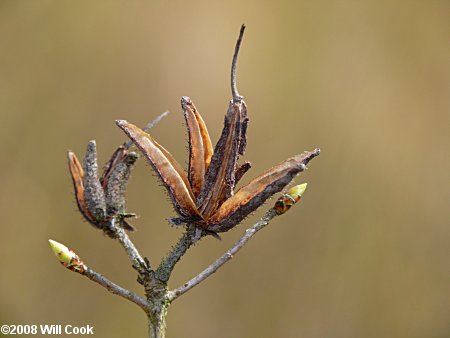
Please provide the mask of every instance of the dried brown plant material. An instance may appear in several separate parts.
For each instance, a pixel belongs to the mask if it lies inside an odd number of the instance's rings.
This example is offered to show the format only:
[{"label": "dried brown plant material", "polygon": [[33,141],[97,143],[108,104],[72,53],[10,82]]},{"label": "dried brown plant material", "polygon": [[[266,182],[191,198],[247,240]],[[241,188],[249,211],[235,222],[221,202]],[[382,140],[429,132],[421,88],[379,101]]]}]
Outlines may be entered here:
[{"label": "dried brown plant material", "polygon": [[99,178],[96,145],[95,140],[88,143],[83,169],[74,152],[68,151],[69,168],[74,187],[76,200],[78,206],[81,213],[87,221],[96,227],[105,230],[108,234],[108,224],[112,217],[117,218],[119,224],[127,230],[134,230],[133,226],[126,222],[125,218],[134,217],[136,214],[126,213],[125,208],[126,201],[125,196],[126,187],[130,176],[131,171],[138,157],[136,153],[130,152],[123,146],[119,147],[114,153],[106,165],[101,178]]},{"label": "dried brown plant material", "polygon": [[[176,222],[194,223],[203,229],[211,232],[223,232],[228,231],[261,205],[274,194],[282,190],[297,174],[305,169],[309,161],[320,153],[319,149],[295,156],[275,166],[256,178],[233,194],[236,181],[236,171],[239,179],[251,167],[248,162],[237,168],[236,163],[239,156],[239,143],[245,136],[242,132],[242,125],[246,122],[247,118],[243,111],[246,103],[242,102],[231,102],[221,137],[217,143],[205,181],[202,193],[196,198],[191,187],[186,173],[171,155],[149,135],[134,125],[125,121],[117,121],[118,126],[123,130],[144,154],[160,177],[172,200],[175,209],[180,217]],[[192,151],[196,151],[192,141],[192,136],[189,140]],[[188,170],[198,170],[198,166],[190,166]],[[189,122],[187,128],[191,128]],[[202,145],[199,141],[196,145]],[[202,204],[207,207],[201,208]]]},{"label": "dried brown plant material", "polygon": [[305,169],[309,161],[320,153],[319,149],[295,156],[271,168],[234,193],[236,184],[251,166],[248,161],[238,167],[239,157],[244,154],[246,146],[246,134],[248,122],[247,108],[242,96],[238,93],[236,83],[236,68],[237,58],[245,27],[242,26],[233,58],[231,76],[233,98],[230,102],[221,135],[213,151],[209,135],[204,121],[190,98],[183,96],[181,103],[188,130],[189,160],[188,169],[186,173],[168,151],[160,145],[149,135],[131,123],[121,120],[115,122],[126,133],[152,165],[168,192],[179,218],[173,220],[174,224],[187,223],[195,224],[206,233],[213,234],[230,230],[274,194],[282,190],[297,174]]},{"label": "dried brown plant material", "polygon": [[88,209],[86,203],[84,195],[84,171],[80,163],[75,154],[71,151],[68,151],[68,157],[69,169],[71,176],[75,192],[75,196],[78,207],[81,213],[87,221],[94,225],[97,225],[95,220]]},{"label": "dried brown plant material", "polygon": [[213,216],[207,220],[210,224],[209,230],[220,232],[228,231],[264,203],[267,199],[287,186],[297,174],[305,169],[308,162],[320,153],[319,148],[312,152],[306,152],[286,160],[268,170],[237,191],[232,197],[227,200],[219,207]]},{"label": "dried brown plant material", "polygon": [[101,221],[105,219],[106,215],[106,204],[104,191],[99,180],[97,158],[96,143],[92,139],[88,144],[84,161],[84,192],[86,204],[88,209],[96,221]]},{"label": "dried brown plant material", "polygon": [[115,122],[130,138],[142,152],[160,178],[163,184],[167,189],[172,200],[176,210],[180,215],[185,217],[200,216],[193,200],[193,194],[186,173],[168,151],[156,142],[152,137],[136,126],[123,120],[120,120]]},{"label": "dried brown plant material", "polygon": [[181,103],[183,109],[189,136],[189,166],[188,173],[189,183],[196,198],[204,186],[205,175],[206,171],[209,167],[213,153],[213,150],[210,138],[205,124],[201,116],[190,98],[186,97],[182,97]]},{"label": "dried brown plant material", "polygon": [[236,170],[235,175],[235,184],[237,185],[238,183],[249,169],[251,168],[251,163],[248,161],[246,161],[240,165]]}]

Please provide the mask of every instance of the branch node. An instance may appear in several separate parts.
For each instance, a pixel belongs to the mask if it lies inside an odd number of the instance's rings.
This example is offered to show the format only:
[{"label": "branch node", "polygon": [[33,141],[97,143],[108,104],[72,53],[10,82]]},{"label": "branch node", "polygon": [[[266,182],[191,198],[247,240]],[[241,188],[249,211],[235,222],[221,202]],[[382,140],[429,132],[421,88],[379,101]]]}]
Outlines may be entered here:
[{"label": "branch node", "polygon": [[246,230],[242,236],[231,248],[208,267],[193,278],[176,289],[167,293],[169,301],[173,301],[206,279],[218,270],[222,266],[227,262],[232,259],[237,252],[260,230],[269,224],[270,220],[277,216],[276,212],[272,209],[269,209],[261,219],[250,228]]}]

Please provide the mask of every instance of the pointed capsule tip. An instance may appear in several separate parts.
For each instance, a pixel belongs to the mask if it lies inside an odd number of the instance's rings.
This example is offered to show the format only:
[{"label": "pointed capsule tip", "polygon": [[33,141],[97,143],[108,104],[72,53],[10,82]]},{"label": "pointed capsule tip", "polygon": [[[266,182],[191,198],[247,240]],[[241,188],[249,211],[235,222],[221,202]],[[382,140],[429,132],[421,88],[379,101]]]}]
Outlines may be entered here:
[{"label": "pointed capsule tip", "polygon": [[90,140],[87,145],[87,152],[96,152],[96,141],[94,140]]},{"label": "pointed capsule tip", "polygon": [[120,126],[118,127],[122,126],[128,122],[125,120],[116,120],[115,123],[116,121],[116,125]]}]

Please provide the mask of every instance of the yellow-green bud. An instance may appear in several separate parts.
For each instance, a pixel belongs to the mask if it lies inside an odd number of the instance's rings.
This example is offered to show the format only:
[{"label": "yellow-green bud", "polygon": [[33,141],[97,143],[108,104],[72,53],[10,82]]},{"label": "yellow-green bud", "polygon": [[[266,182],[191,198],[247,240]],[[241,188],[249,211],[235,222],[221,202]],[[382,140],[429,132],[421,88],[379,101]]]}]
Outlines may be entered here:
[{"label": "yellow-green bud", "polygon": [[287,195],[288,195],[297,201],[303,194],[305,191],[307,187],[307,183],[302,183],[304,184],[297,185],[291,188],[287,191]]},{"label": "yellow-green bud", "polygon": [[64,245],[60,243],[50,239],[49,242],[52,250],[62,265],[71,270],[80,273],[84,273],[87,268],[83,261],[81,261],[79,257],[71,250]]},{"label": "yellow-green bud", "polygon": [[287,211],[296,203],[301,199],[301,197],[305,191],[307,186],[307,183],[302,183],[304,184],[297,185],[291,188],[277,200],[274,206],[274,209],[278,215],[284,214]]}]

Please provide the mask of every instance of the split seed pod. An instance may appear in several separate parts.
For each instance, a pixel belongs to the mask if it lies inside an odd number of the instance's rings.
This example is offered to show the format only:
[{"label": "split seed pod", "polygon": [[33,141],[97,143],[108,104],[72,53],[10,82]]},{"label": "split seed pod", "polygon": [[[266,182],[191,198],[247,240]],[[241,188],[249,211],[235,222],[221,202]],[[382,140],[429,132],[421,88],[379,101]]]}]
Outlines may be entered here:
[{"label": "split seed pod", "polygon": [[181,102],[182,107],[188,130],[190,143],[189,141],[189,164],[188,177],[194,196],[197,197],[203,188],[204,184],[205,174],[210,165],[212,156],[214,152],[207,128],[201,116],[190,98],[183,96]]},{"label": "split seed pod", "polygon": [[296,175],[305,169],[309,161],[320,153],[319,149],[292,157],[271,168],[234,193],[236,184],[251,167],[249,162],[238,165],[239,157],[244,154],[246,146],[246,133],[248,121],[246,104],[237,91],[235,78],[237,57],[244,30],[243,25],[236,47],[232,65],[232,96],[225,119],[222,133],[213,151],[211,141],[204,121],[190,98],[183,97],[181,103],[188,130],[189,154],[189,163],[187,173],[167,150],[159,144],[148,134],[136,126],[124,120],[119,120],[115,123],[127,134],[148,160],[166,188],[179,217],[171,220],[175,224],[189,223],[197,225],[204,234],[214,234],[230,230],[261,205],[269,198],[289,184]]},{"label": "split seed pod", "polygon": [[136,216],[125,212],[125,194],[127,183],[129,179],[131,171],[138,157],[136,153],[130,152],[123,146],[119,147],[105,166],[105,169],[101,178],[99,178],[96,145],[95,141],[90,141],[88,144],[83,168],[74,153],[69,150],[68,154],[69,168],[74,187],[77,204],[81,213],[87,221],[96,227],[105,230],[108,234],[108,223],[115,216],[122,227],[130,231],[134,229],[124,218]]}]

